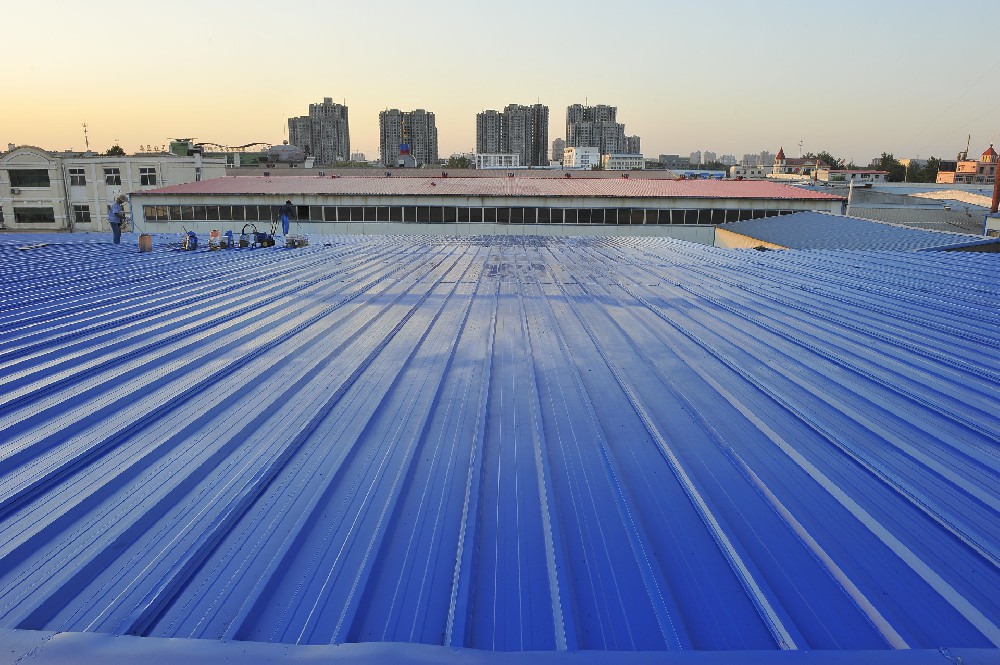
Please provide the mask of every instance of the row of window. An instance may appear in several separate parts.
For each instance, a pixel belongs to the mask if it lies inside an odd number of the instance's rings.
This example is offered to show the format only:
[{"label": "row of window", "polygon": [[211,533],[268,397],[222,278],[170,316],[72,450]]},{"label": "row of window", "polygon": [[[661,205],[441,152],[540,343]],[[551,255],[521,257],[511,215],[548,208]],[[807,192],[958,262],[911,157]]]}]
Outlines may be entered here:
[{"label": "row of window", "polygon": [[[45,188],[50,187],[50,177],[47,169],[9,169],[11,186],[18,188]],[[104,167],[103,172],[106,186],[122,186],[120,167]],[[140,181],[140,186],[155,186],[157,182],[156,167],[139,167]],[[70,186],[83,186],[87,184],[85,168],[69,168]]]},{"label": "row of window", "polygon": [[[16,223],[21,224],[55,224],[55,220],[54,209],[49,207],[14,207],[14,218]],[[73,205],[73,211],[75,224],[90,224],[92,220],[90,207],[87,205]]]},{"label": "row of window", "polygon": [[[660,210],[651,209],[617,208],[478,207],[396,206],[298,206],[298,219],[302,221],[357,222],[446,223],[547,224],[656,225],[710,225],[787,214],[795,211],[718,209]],[[149,222],[186,221],[223,221],[246,222],[270,221],[278,219],[278,207],[253,205],[173,205],[169,206],[144,206],[144,218]]]},{"label": "row of window", "polygon": [[55,219],[53,208],[45,207],[14,207],[14,221],[19,224],[55,224]]}]

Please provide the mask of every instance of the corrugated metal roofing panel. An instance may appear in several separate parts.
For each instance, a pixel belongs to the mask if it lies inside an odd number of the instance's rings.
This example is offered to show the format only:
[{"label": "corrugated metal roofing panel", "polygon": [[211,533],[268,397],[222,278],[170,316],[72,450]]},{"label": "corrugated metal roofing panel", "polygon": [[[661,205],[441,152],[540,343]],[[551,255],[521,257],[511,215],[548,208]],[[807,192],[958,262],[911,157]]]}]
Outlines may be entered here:
[{"label": "corrugated metal roofing panel", "polygon": [[632,178],[605,179],[556,177],[550,178],[496,178],[386,177],[352,177],[286,176],[270,178],[260,175],[218,178],[136,192],[132,196],[163,195],[277,195],[286,196],[318,194],[332,195],[469,196],[517,197],[536,196],[571,197],[659,197],[712,198],[729,197],[759,199],[797,200],[843,200],[844,197],[763,181],[675,180]]},{"label": "corrugated metal roofing panel", "polygon": [[939,249],[996,242],[979,236],[903,227],[861,218],[812,212],[800,212],[786,215],[727,223],[718,228],[793,249],[823,249],[913,251]]},{"label": "corrugated metal roofing panel", "polygon": [[297,644],[412,643],[495,651],[831,650],[993,648],[1000,644],[1000,473],[998,256],[971,254],[925,255],[877,252],[726,252],[664,239],[418,238],[315,238],[308,248],[181,253],[160,242],[151,254],[71,236],[48,237],[43,248],[17,250],[32,238],[0,241],[6,304],[0,318],[0,628]]},{"label": "corrugated metal roofing panel", "polygon": [[958,210],[901,208],[869,207],[851,207],[852,216],[893,224],[933,231],[973,234],[981,234],[985,215],[974,213],[967,209]]}]

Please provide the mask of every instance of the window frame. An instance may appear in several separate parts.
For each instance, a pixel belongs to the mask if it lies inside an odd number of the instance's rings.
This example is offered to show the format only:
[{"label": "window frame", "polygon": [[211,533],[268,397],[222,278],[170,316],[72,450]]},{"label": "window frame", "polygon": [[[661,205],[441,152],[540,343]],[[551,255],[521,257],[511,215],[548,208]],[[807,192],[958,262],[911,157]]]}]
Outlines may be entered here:
[{"label": "window frame", "polygon": [[157,186],[157,174],[156,167],[143,167],[139,166],[140,186]]},{"label": "window frame", "polygon": [[48,169],[35,169],[13,168],[8,171],[11,188],[38,189],[43,189],[51,187],[51,180]]},{"label": "window frame", "polygon": [[74,204],[73,206],[74,224],[92,224],[92,219],[91,210],[89,204]]},{"label": "window frame", "polygon": [[[13,208],[15,224],[55,224],[55,210],[51,207],[29,206],[15,207]],[[36,217],[44,217],[44,219],[40,219]]]}]

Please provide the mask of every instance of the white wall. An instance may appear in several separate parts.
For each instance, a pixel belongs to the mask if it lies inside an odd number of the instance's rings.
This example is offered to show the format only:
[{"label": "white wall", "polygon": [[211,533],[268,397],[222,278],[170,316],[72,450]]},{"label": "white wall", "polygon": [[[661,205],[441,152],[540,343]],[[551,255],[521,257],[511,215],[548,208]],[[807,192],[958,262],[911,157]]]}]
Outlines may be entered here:
[{"label": "white wall", "polygon": [[[114,157],[100,156],[87,157],[79,156],[62,157],[32,146],[23,146],[6,153],[0,160],[0,201],[5,227],[9,229],[64,231],[111,231],[107,221],[107,206],[120,194],[128,194],[170,185],[183,184],[195,181],[198,168],[201,180],[226,176],[225,158],[180,157],[162,155]],[[16,168],[46,169],[49,174],[49,188],[23,188],[15,194],[10,187],[9,171]],[[53,208],[55,224],[19,225],[14,222],[14,206]],[[75,220],[74,206],[88,206],[90,213],[90,224],[78,224]],[[156,185],[142,185],[142,168],[155,168]],[[117,169],[121,184],[108,184],[104,169]],[[71,171],[83,170],[84,185],[71,185]]]}]

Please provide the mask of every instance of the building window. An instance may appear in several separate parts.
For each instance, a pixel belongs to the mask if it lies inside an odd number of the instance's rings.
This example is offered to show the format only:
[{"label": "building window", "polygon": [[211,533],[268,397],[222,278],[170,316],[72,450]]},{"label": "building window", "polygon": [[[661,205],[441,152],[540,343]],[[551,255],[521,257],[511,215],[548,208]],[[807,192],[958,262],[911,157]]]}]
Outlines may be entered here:
[{"label": "building window", "polygon": [[198,182],[202,180],[202,170],[200,167],[196,167],[195,170],[195,181]]},{"label": "building window", "polygon": [[47,169],[13,169],[9,171],[11,187],[22,188],[45,188],[50,186],[49,175]]},{"label": "building window", "polygon": [[121,186],[121,180],[120,169],[117,167],[104,168],[104,172],[106,185],[113,186]]},{"label": "building window", "polygon": [[155,186],[157,183],[156,167],[140,167],[140,186]]},{"label": "building window", "polygon": [[86,186],[86,181],[85,170],[82,168],[69,168],[70,184],[72,186]]},{"label": "building window", "polygon": [[152,221],[168,221],[168,208],[165,206],[144,206],[144,217],[147,222]]},{"label": "building window", "polygon": [[91,213],[89,205],[74,205],[73,208],[75,224],[91,224]]},{"label": "building window", "polygon": [[52,208],[32,207],[14,207],[14,214],[15,222],[19,224],[55,224],[54,210]]}]

